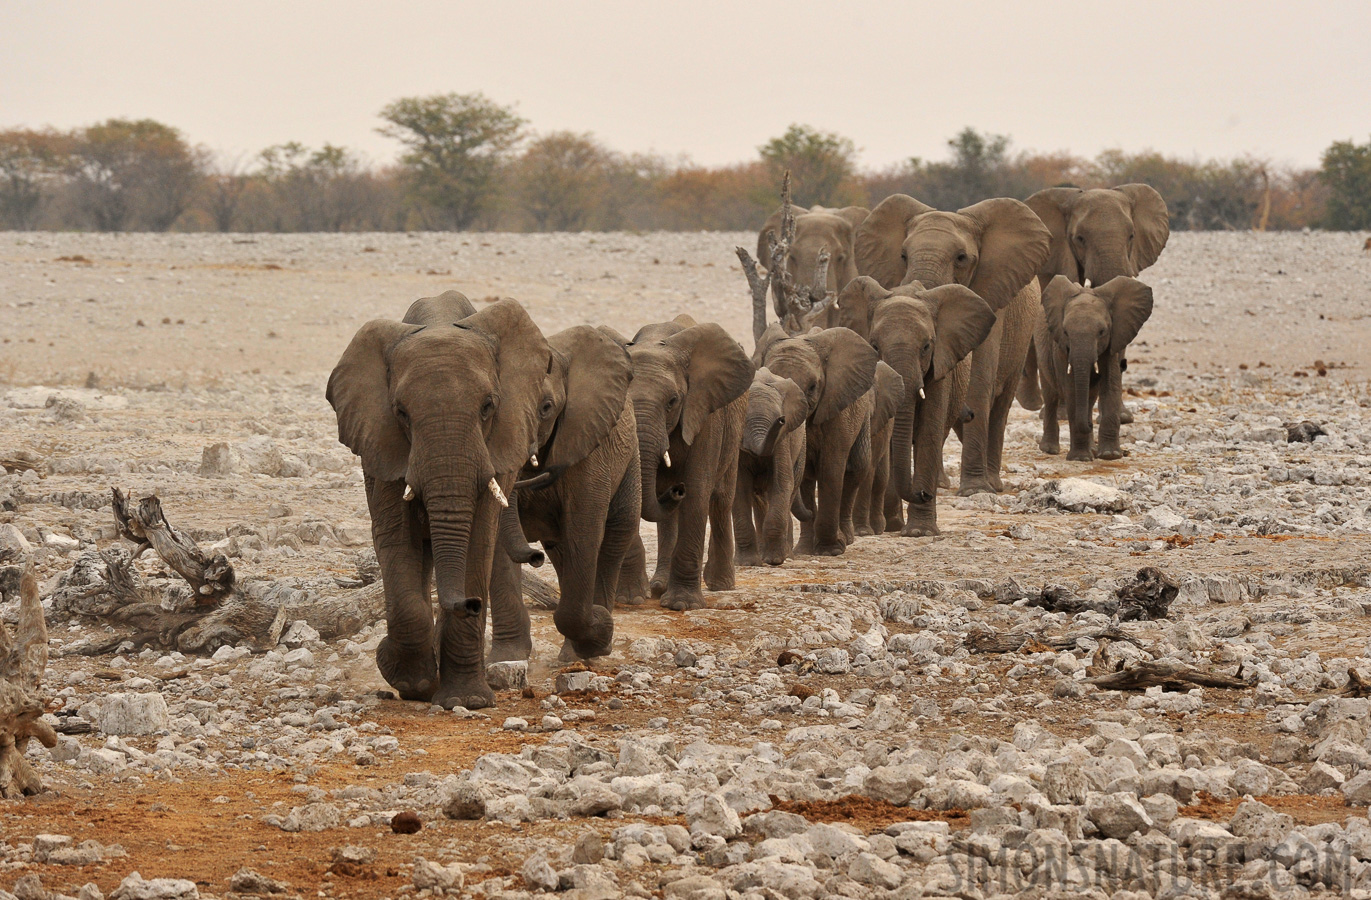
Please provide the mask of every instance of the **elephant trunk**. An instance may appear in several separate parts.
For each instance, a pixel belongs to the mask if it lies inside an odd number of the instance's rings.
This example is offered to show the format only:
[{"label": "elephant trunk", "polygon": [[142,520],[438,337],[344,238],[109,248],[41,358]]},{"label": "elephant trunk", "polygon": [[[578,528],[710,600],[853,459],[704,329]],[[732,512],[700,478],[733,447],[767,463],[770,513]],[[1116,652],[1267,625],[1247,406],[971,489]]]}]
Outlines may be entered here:
[{"label": "elephant trunk", "polygon": [[899,408],[895,416],[891,442],[890,466],[898,495],[905,501],[910,502],[914,500],[912,484],[912,447],[916,409],[916,404],[907,399]]},{"label": "elephant trunk", "polygon": [[743,430],[742,449],[755,457],[761,459],[771,457],[782,430],[786,423],[785,416],[773,415],[749,415]]},{"label": "elephant trunk", "polygon": [[461,470],[425,480],[424,500],[429,522],[429,535],[432,546],[435,582],[440,607],[458,615],[479,615],[482,610],[482,598],[467,596],[467,564],[478,491],[483,490],[490,476],[479,477],[471,466],[463,466]]},{"label": "elephant trunk", "polygon": [[1083,280],[1089,280],[1093,287],[1099,287],[1120,276],[1137,277],[1138,271],[1125,243],[1121,242],[1116,245],[1094,248],[1086,259],[1081,272]]},{"label": "elephant trunk", "polygon": [[657,489],[657,474],[663,451],[662,440],[654,435],[646,434],[640,428],[639,435],[640,461],[642,482],[641,493],[641,515],[644,520],[651,522],[659,522],[668,511],[662,507]]},{"label": "elephant trunk", "polygon": [[907,270],[902,282],[906,284],[918,280],[926,289],[954,283],[955,279],[953,275],[954,270],[950,260],[944,252],[917,251],[909,258]]},{"label": "elephant trunk", "polygon": [[1081,434],[1085,435],[1084,443],[1085,449],[1089,450],[1091,405],[1090,392],[1095,359],[1088,346],[1088,342],[1082,341],[1087,346],[1073,347],[1070,354],[1070,371],[1072,389],[1071,408],[1074,414],[1070,423],[1071,427],[1073,449],[1078,449],[1081,442]]},{"label": "elephant trunk", "polygon": [[504,551],[514,562],[539,568],[545,561],[544,552],[529,545],[523,531],[518,511],[517,497],[511,495],[508,507],[501,509],[499,524],[501,545]]},{"label": "elephant trunk", "polygon": [[685,485],[678,483],[671,486],[661,493],[656,499],[657,504],[662,513],[668,514],[675,510],[686,495]]}]

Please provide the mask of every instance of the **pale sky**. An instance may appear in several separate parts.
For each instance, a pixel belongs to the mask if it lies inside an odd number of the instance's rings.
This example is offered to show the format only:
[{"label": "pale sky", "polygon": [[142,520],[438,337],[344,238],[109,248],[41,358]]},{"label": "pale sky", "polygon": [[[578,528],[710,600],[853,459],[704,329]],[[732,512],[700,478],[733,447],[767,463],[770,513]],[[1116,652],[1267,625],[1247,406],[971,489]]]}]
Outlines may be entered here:
[{"label": "pale sky", "polygon": [[1003,2],[812,2],[808,0],[636,2],[300,2],[296,0],[128,0],[105,2],[0,0],[0,127],[53,125],[62,129],[115,117],[153,117],[182,129],[189,139],[232,157],[288,140],[348,145],[376,163],[394,159],[398,145],[375,132],[378,110],[395,97],[476,90],[519,111],[535,131],[588,130],[614,150],[684,154],[707,165],[752,160],[759,145],[795,121],[838,132],[855,141],[864,167],[881,167],[911,156],[943,159],[946,139],[965,126],[1012,135],[1015,149],[1066,150],[1089,156],[1110,147],[1206,157],[1252,154],[1281,163],[1313,165],[1331,140],[1371,138],[1371,2]]}]

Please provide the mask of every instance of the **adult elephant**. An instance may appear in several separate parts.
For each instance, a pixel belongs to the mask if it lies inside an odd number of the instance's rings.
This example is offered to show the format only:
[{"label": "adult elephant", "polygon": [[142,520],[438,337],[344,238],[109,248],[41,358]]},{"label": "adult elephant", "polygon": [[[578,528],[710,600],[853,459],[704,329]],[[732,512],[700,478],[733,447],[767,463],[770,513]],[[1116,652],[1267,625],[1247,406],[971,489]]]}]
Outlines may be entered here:
[{"label": "adult elephant", "polygon": [[878,534],[886,531],[885,500],[889,482],[891,446],[896,415],[906,397],[903,379],[898,372],[882,360],[877,364],[874,388],[874,401],[869,429],[871,436],[871,464],[858,475],[858,487],[852,516],[855,534],[859,536]]},{"label": "adult elephant", "polygon": [[[641,540],[634,538],[624,565],[618,594],[628,603],[639,602],[650,592],[666,609],[683,610],[704,607],[701,578],[711,590],[731,590],[734,583],[734,541],[731,518],[746,392],[754,370],[742,347],[718,323],[698,323],[684,314],[670,322],[646,325],[626,344],[634,371],[629,393],[636,420],[642,484],[641,517],[658,525],[658,553],[655,571],[649,584]],[[704,554],[707,522],[710,527],[708,566]],[[672,508],[662,508],[666,499],[679,504]]]},{"label": "adult elephant", "polygon": [[855,537],[852,516],[857,486],[856,474],[870,465],[870,419],[875,400],[872,389],[878,360],[876,352],[856,333],[846,328],[816,329],[803,336],[789,337],[778,323],[771,324],[758,341],[753,363],[797,384],[806,399],[806,463],[801,494],[803,505],[815,511],[812,522],[802,522],[798,554],[840,555]]},{"label": "adult elephant", "polygon": [[960,495],[1002,491],[1001,470],[1004,431],[1040,308],[1040,291],[1035,276],[1050,250],[1050,233],[1030,208],[1022,202],[1006,198],[989,199],[955,212],[940,211],[899,193],[883,200],[857,230],[855,241],[859,271],[888,289],[916,281],[926,288],[963,284],[983,299],[997,315],[989,335],[973,350],[967,402],[973,417],[963,428]]},{"label": "adult elephant", "polygon": [[[841,322],[866,338],[881,359],[901,376],[904,392],[894,419],[890,445],[890,485],[884,496],[883,530],[898,530],[906,536],[937,535],[936,498],[941,472],[942,448],[949,430],[960,424],[963,436],[967,431],[962,419],[971,363],[965,358],[986,340],[996,322],[995,312],[976,292],[959,285],[946,285],[925,291],[917,281],[887,290],[865,275],[847,287],[839,299]],[[908,503],[908,519],[904,517],[901,500]]]},{"label": "adult elephant", "polygon": [[799,511],[803,518],[809,518],[808,512],[797,508],[805,461],[807,402],[801,389],[788,378],[781,378],[763,367],[756,373],[746,396],[747,404],[740,449],[733,513],[737,564],[742,566],[781,565],[794,549],[792,509]]},{"label": "adult elephant", "polygon": [[551,359],[538,409],[539,425],[536,450],[516,486],[510,510],[502,523],[509,553],[497,554],[492,577],[493,640],[491,661],[527,659],[531,651],[528,614],[522,599],[520,563],[525,539],[541,543],[557,574],[561,593],[553,621],[565,639],[560,656],[562,662],[607,655],[611,649],[613,630],[612,611],[618,579],[628,546],[637,531],[640,512],[640,473],[635,416],[627,397],[633,366],[623,346],[605,333],[587,326],[576,326],[548,337]]},{"label": "adult elephant", "polygon": [[[1038,282],[1044,293],[1053,276],[1062,275],[1075,284],[1101,286],[1119,276],[1134,277],[1157,261],[1169,238],[1169,212],[1163,197],[1148,184],[1132,183],[1106,189],[1050,188],[1035,193],[1025,201],[1048,229],[1051,235],[1050,253],[1038,270]],[[1037,353],[1031,346],[1018,396],[1022,406],[1036,410],[1042,402],[1037,372]],[[1132,421],[1125,411],[1123,421]]]},{"label": "adult elephant", "polygon": [[[490,706],[494,699],[485,677],[484,637],[491,567],[501,506],[537,435],[537,411],[551,348],[520,304],[505,299],[474,313],[464,296],[451,292],[416,302],[402,321],[375,319],[358,330],[328,380],[327,397],[337,415],[339,439],[361,458],[373,537],[385,593],[388,633],[377,648],[376,661],[383,677],[406,699],[473,708]],[[439,606],[436,630],[430,596],[430,580],[435,581]]]},{"label": "adult elephant", "polygon": [[[796,287],[803,293],[810,289],[820,253],[826,249],[829,254],[826,290],[837,293],[858,274],[854,244],[855,231],[870,212],[863,207],[830,208],[815,206],[808,210],[792,204],[790,208],[795,220],[795,233],[786,260],[786,268]],[[759,233],[756,258],[764,266],[770,266],[772,240],[778,239],[784,211],[783,207],[770,216]]]}]

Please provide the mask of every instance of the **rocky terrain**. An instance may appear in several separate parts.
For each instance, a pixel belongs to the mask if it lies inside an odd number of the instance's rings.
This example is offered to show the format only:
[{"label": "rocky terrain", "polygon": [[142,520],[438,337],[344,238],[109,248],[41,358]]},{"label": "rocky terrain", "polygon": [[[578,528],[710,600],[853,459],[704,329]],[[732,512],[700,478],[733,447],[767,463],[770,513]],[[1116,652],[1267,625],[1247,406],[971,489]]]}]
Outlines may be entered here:
[{"label": "rocky terrain", "polygon": [[[0,898],[527,896],[551,891],[578,898],[1134,896],[1165,897],[1371,896],[1371,397],[1361,365],[1371,329],[1371,263],[1357,234],[1178,234],[1145,279],[1156,288],[1156,311],[1129,355],[1125,460],[1087,465],[1039,453],[1035,415],[1015,408],[1006,442],[1006,494],[941,499],[942,536],[861,538],[845,555],[740,571],[737,591],[711,594],[709,608],[682,614],[645,606],[617,610],[615,654],[587,668],[558,669],[551,613],[534,611],[535,659],[501,669],[496,709],[449,712],[391,699],[371,660],[384,624],[327,642],[303,622],[285,624],[277,647],[225,646],[203,657],[120,643],[128,629],[50,608],[51,656],[44,688],[59,746],[28,749],[48,791],[0,804]],[[750,348],[746,286],[731,249],[745,234],[124,236],[0,234],[0,567],[33,561],[47,605],[79,588],[118,539],[109,489],[158,495],[171,522],[251,578],[335,598],[375,580],[360,470],[336,437],[322,382],[357,325],[453,286],[481,299],[518,297],[546,330],[604,321],[623,331],[682,312],[724,323]],[[175,583],[150,552],[133,565],[148,586]],[[18,598],[4,578],[0,619],[14,624]]]}]

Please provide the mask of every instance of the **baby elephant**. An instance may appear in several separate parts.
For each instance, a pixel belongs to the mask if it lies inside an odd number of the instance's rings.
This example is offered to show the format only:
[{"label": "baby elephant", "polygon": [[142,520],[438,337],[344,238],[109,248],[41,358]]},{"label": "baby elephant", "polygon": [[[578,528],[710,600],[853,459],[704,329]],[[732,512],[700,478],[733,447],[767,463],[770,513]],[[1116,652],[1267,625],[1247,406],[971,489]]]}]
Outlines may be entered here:
[{"label": "baby elephant", "polygon": [[[1059,454],[1058,402],[1066,402],[1070,431],[1069,460],[1118,459],[1124,456],[1118,439],[1122,405],[1121,362],[1127,345],[1134,339],[1153,309],[1153,289],[1133,278],[1121,275],[1100,286],[1079,285],[1058,274],[1048,284],[1042,295],[1042,312],[1035,335],[1035,347],[1051,348],[1048,361],[1040,358],[1043,393],[1041,451],[1050,454]],[[1098,446],[1092,454],[1092,408],[1097,396],[1100,406]]]},{"label": "baby elephant", "polygon": [[[790,378],[780,378],[763,367],[756,374],[747,394],[747,409],[739,452],[737,484],[732,512],[738,564],[744,566],[781,565],[794,549],[792,508],[799,507],[799,488],[805,462],[807,401],[801,389]],[[801,507],[797,511],[806,520],[810,514]]]}]

